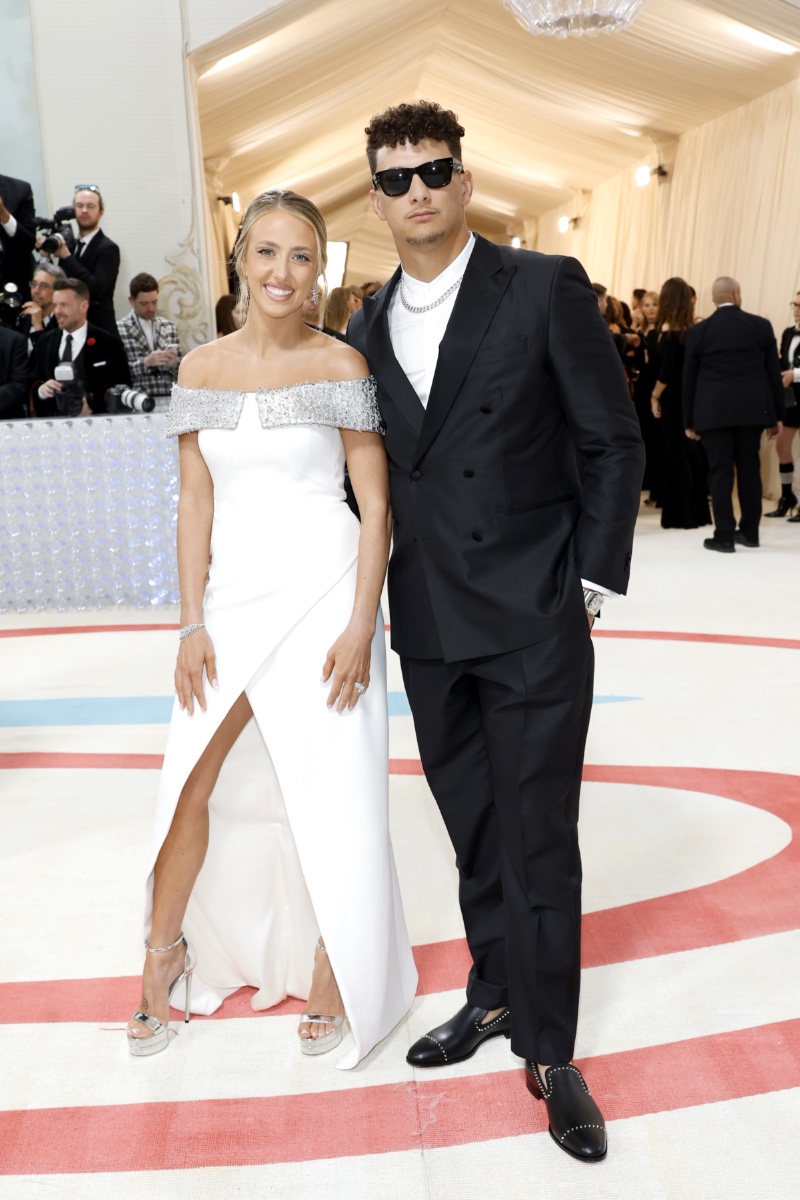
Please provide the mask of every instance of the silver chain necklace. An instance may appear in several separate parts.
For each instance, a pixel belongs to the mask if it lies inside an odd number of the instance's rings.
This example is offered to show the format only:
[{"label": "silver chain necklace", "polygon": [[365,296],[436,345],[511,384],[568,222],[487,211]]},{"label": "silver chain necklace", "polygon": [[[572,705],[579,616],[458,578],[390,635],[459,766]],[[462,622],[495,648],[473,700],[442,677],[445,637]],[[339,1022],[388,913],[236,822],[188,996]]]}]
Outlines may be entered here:
[{"label": "silver chain necklace", "polygon": [[426,305],[417,307],[410,305],[406,299],[404,287],[404,273],[401,271],[400,282],[400,295],[401,301],[404,307],[408,312],[418,315],[431,310],[439,306],[457,290],[463,279],[463,274],[436,300]]}]

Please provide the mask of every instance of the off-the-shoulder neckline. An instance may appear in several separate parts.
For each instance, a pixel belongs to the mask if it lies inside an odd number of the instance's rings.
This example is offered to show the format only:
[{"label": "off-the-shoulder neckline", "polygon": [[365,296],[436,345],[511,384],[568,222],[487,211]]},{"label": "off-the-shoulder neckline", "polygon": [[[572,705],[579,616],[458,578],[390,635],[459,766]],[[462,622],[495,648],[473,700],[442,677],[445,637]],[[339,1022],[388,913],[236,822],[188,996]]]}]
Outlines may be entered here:
[{"label": "off-the-shoulder neckline", "polygon": [[370,375],[365,377],[356,377],[351,379],[335,380],[326,378],[302,381],[278,386],[261,388],[254,390],[227,388],[194,387],[178,384],[173,385],[184,391],[193,392],[212,392],[221,395],[235,395],[249,396],[292,389],[320,384],[334,384],[364,382],[368,382],[375,377]]}]

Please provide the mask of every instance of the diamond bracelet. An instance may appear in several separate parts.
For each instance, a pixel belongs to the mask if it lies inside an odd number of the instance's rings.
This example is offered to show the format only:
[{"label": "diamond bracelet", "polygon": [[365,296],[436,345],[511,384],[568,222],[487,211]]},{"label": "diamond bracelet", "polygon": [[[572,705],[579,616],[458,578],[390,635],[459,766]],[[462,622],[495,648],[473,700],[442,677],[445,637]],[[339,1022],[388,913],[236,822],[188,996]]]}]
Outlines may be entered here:
[{"label": "diamond bracelet", "polygon": [[205,628],[204,623],[194,623],[182,628],[179,634],[179,640],[181,641],[188,637],[200,629]]}]

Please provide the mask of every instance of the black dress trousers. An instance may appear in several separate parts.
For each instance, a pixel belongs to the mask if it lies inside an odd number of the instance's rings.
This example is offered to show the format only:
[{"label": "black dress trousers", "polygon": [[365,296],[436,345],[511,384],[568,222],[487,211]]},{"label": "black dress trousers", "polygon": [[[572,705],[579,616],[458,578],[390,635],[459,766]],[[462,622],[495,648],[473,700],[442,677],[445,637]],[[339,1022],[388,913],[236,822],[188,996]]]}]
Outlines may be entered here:
[{"label": "black dress trousers", "polygon": [[546,1064],[571,1061],[577,1024],[580,978],[581,865],[577,831],[581,774],[591,707],[594,657],[588,622],[584,615],[547,640],[513,652],[461,662],[403,658],[401,664],[425,774],[454,845],[460,878],[459,897],[473,964],[467,987],[468,1003],[488,1009],[510,1006],[513,1053]]}]

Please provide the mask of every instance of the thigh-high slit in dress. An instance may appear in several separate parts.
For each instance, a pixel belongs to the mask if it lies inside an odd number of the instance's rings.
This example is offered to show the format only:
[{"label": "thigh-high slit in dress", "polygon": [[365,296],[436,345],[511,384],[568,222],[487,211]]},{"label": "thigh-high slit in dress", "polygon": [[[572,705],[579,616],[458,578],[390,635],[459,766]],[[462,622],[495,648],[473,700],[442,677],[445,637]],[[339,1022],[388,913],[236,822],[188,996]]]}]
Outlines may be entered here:
[{"label": "thigh-high slit in dress", "polygon": [[216,653],[219,690],[203,682],[208,708],[191,716],[175,702],[160,783],[147,884],[145,933],[152,922],[153,869],[187,779],[235,701],[245,692],[254,713],[223,764],[209,803],[209,848],[187,907],[184,928],[197,953],[191,1010],[208,1015],[241,986],[255,986],[254,1009],[267,1009],[289,995],[308,998],[316,937],[323,936],[353,1036],[338,1067],[353,1068],[397,1023],[412,1004],[417,978],[403,914],[388,827],[388,727],[383,617],[379,610],[372,647],[369,687],[353,711],[340,716],[325,706],[330,687],[319,680],[328,649],[348,624],[354,600],[360,525],[345,502],[342,429],[379,430],[373,379],[307,383],[252,393],[175,387],[167,422],[168,436],[199,430],[199,447],[213,480],[214,500],[210,568],[202,615]]}]

